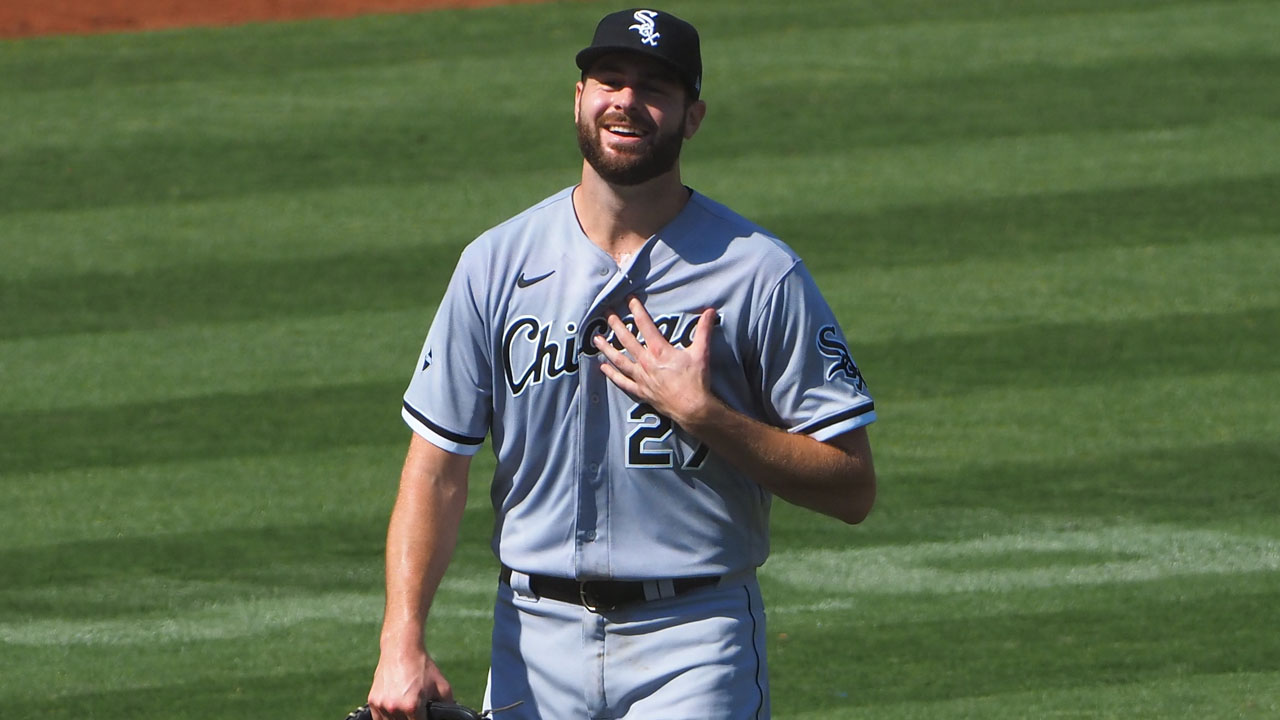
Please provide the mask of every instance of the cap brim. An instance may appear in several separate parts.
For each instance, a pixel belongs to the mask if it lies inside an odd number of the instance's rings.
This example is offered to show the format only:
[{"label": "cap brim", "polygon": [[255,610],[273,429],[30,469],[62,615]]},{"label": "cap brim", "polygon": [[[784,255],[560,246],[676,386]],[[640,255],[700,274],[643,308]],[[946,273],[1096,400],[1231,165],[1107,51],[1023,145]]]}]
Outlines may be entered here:
[{"label": "cap brim", "polygon": [[576,64],[580,70],[586,71],[597,61],[606,55],[614,53],[624,53],[641,55],[662,61],[666,65],[674,67],[668,60],[654,53],[649,53],[631,46],[623,46],[594,46],[581,50],[576,57]]},{"label": "cap brim", "polygon": [[622,53],[639,55],[656,60],[672,70],[676,77],[693,92],[695,97],[698,93],[693,80],[686,76],[682,69],[678,65],[662,55],[645,51],[632,46],[620,46],[594,46],[584,49],[578,53],[575,60],[578,68],[584,72],[590,69],[598,60],[607,55],[615,53]]}]

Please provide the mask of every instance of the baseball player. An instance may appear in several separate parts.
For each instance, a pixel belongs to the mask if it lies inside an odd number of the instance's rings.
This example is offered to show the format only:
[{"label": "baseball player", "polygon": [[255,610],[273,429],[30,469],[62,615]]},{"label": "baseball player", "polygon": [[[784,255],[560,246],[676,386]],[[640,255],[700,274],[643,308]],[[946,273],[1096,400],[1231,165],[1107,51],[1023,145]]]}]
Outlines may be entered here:
[{"label": "baseball player", "polygon": [[795,252],[761,228],[681,183],[681,144],[695,135],[704,117],[699,36],[691,25],[662,11],[636,9],[607,15],[576,60],[582,72],[573,103],[583,162],[581,181],[481,235],[463,251],[404,395],[403,416],[413,432],[387,539],[387,600],[379,663],[368,699],[377,718],[410,718],[427,699],[453,699],[450,685],[424,646],[423,632],[433,596],[452,554],[466,498],[468,462],[488,435],[498,463],[490,491],[496,518],[492,547],[500,562],[486,708],[512,706],[501,719],[655,718],[696,720],[770,717],[764,614],[755,572],[769,554],[768,517],[774,496],[856,524],[875,501],[875,476],[865,426],[875,418],[872,400],[831,309]]}]

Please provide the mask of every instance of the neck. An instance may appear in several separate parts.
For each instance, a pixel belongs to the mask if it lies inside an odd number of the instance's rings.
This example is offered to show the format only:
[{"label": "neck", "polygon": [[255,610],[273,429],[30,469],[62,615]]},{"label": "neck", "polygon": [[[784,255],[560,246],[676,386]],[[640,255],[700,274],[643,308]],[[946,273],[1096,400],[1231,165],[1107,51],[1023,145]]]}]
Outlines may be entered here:
[{"label": "neck", "polygon": [[681,182],[678,167],[663,175],[638,185],[630,186],[614,185],[600,178],[588,164],[584,162],[582,183],[573,191],[574,208],[583,231],[592,242],[619,261],[639,250],[650,237],[676,217],[688,202],[689,192]]}]

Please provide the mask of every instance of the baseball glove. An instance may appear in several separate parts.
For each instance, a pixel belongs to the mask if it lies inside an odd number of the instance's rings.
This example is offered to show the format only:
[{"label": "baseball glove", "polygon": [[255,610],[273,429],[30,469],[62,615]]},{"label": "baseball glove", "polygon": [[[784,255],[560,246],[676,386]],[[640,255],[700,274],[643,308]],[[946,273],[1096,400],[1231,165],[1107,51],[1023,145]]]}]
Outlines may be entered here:
[{"label": "baseball glove", "polygon": [[[478,713],[462,705],[451,703],[435,701],[427,701],[426,706],[426,714],[427,720],[486,720],[488,714]],[[346,720],[372,720],[372,712],[367,704],[353,711],[347,716]]]}]

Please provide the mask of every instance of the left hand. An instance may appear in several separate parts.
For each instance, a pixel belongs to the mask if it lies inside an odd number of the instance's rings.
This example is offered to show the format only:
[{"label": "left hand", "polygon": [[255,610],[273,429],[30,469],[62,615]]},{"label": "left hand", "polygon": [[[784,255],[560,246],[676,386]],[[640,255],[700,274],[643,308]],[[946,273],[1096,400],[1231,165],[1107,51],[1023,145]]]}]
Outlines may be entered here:
[{"label": "left hand", "polygon": [[710,389],[711,371],[710,337],[718,314],[711,308],[704,310],[698,318],[691,344],[686,348],[677,348],[667,341],[639,300],[633,297],[627,302],[637,329],[646,341],[642,344],[614,311],[606,315],[606,321],[625,351],[621,352],[599,335],[593,336],[593,343],[606,359],[601,369],[611,382],[637,400],[650,404],[658,411],[686,429],[692,427],[717,401]]}]

